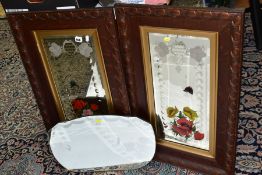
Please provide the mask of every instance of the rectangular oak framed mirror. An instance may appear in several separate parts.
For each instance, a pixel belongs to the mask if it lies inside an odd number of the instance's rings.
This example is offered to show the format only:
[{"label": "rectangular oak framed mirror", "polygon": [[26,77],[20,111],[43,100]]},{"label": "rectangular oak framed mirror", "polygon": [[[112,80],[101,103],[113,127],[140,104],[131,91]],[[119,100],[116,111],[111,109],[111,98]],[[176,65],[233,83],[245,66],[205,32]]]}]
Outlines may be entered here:
[{"label": "rectangular oak framed mirror", "polygon": [[147,94],[148,107],[150,118],[150,122],[154,124],[155,130],[159,140],[159,144],[208,157],[215,158],[216,124],[216,112],[217,108],[216,104],[217,94],[217,47],[218,37],[217,32],[207,32],[201,31],[150,27],[140,26],[140,35],[142,40],[143,60]]},{"label": "rectangular oak framed mirror", "polygon": [[118,4],[116,8],[117,23],[119,32],[119,38],[122,54],[129,98],[132,115],[136,115],[151,123],[156,134],[157,146],[155,159],[208,174],[234,174],[235,150],[240,87],[240,79],[243,24],[243,11],[202,8],[179,8],[168,6],[124,5]]},{"label": "rectangular oak framed mirror", "polygon": [[75,29],[73,30],[37,30],[33,32],[37,43],[38,48],[52,92],[57,108],[60,120],[69,120],[77,117],[74,108],[82,111],[82,116],[91,115],[96,112],[88,108],[84,110],[81,110],[81,105],[72,105],[72,102],[78,99],[77,103],[86,103],[77,98],[93,97],[98,99],[96,103],[91,103],[90,107],[95,105],[99,108],[97,103],[103,103],[104,102],[108,112],[113,113],[113,104],[106,73],[97,33],[96,29]]},{"label": "rectangular oak framed mirror", "polygon": [[113,114],[130,115],[129,104],[122,67],[117,38],[114,14],[112,8],[100,8],[98,9],[69,10],[54,12],[49,11],[43,12],[33,12],[13,14],[9,14],[8,18],[13,32],[26,70],[47,129],[51,127],[59,121],[69,120],[84,116],[102,114]]}]

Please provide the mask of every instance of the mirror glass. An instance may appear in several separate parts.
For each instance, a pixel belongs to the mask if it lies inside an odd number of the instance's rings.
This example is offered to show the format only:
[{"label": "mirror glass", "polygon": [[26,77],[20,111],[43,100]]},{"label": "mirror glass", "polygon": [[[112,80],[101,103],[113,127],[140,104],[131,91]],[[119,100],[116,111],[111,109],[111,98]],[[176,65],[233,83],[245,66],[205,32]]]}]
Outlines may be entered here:
[{"label": "mirror glass", "polygon": [[[94,114],[91,107],[85,99],[92,97],[97,98],[99,102],[103,101],[110,105],[111,99],[104,65],[98,38],[96,30],[88,29],[86,30],[68,30],[56,31],[48,30],[36,31],[34,32],[43,63],[44,63],[46,73],[48,77],[54,98],[55,98],[60,117],[63,120],[69,120],[80,116],[76,114],[76,110],[81,110],[82,116]],[[98,107],[93,107],[98,104],[92,104],[93,109]]]},{"label": "mirror glass", "polygon": [[214,125],[215,97],[216,91],[215,86],[216,62],[215,47],[214,40],[216,33],[211,33],[170,29],[144,27],[142,31],[144,55],[144,60],[146,72],[145,78],[151,77],[151,83],[149,80],[147,83],[148,95],[153,97],[148,98],[149,104],[153,103],[148,107],[153,109],[154,116],[158,122],[156,126],[160,125],[162,138],[167,141],[201,149],[209,151],[211,139],[214,143]]}]

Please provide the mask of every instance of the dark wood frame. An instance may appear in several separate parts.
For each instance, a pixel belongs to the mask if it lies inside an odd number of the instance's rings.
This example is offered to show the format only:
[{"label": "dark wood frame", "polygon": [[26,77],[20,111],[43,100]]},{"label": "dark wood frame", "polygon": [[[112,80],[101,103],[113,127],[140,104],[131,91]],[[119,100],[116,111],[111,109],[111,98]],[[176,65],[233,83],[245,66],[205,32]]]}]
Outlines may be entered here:
[{"label": "dark wood frame", "polygon": [[208,174],[234,174],[235,152],[237,132],[237,122],[239,106],[240,84],[241,63],[242,51],[243,19],[243,11],[239,10],[183,8],[160,6],[126,5],[118,4],[116,8],[117,21],[119,33],[119,38],[122,54],[129,98],[132,115],[139,116],[145,120],[150,121],[147,100],[147,96],[143,65],[142,50],[139,26],[161,27],[218,32],[219,37],[218,56],[218,79],[217,112],[216,153],[215,158],[210,158],[179,150],[173,149],[157,144],[155,159],[198,171]]},{"label": "dark wood frame", "polygon": [[75,29],[97,29],[100,41],[101,48],[108,79],[110,90],[113,102],[114,114],[126,115],[130,114],[129,102],[124,78],[117,37],[114,13],[112,8],[98,8],[96,9],[70,10],[55,12],[48,11],[44,12],[33,12],[14,14],[8,14],[7,16],[17,44],[24,65],[41,113],[47,130],[59,122],[59,117],[54,98],[52,94],[44,68],[43,64],[41,62],[41,57],[33,33],[34,30],[52,30]]}]

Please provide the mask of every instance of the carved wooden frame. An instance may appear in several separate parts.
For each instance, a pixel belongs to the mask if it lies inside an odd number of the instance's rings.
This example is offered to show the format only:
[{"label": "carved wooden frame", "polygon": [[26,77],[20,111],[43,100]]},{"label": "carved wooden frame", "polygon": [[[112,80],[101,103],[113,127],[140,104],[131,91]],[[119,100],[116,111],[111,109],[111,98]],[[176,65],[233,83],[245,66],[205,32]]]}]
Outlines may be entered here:
[{"label": "carved wooden frame", "polygon": [[143,57],[140,32],[139,27],[143,26],[184,29],[217,32],[219,36],[218,57],[218,73],[217,118],[216,125],[217,129],[216,136],[216,156],[212,158],[199,155],[164,146],[158,143],[156,152],[155,159],[209,174],[234,174],[235,152],[237,132],[237,124],[240,89],[240,81],[242,49],[243,17],[243,11],[239,10],[184,8],[179,8],[163,6],[125,5],[118,4],[116,8],[117,23],[119,32],[119,38],[122,54],[129,98],[130,100],[131,114],[139,116],[145,120],[150,121],[150,116],[148,108],[146,82],[144,75]]},{"label": "carved wooden frame", "polygon": [[103,57],[108,79],[109,87],[111,93],[113,104],[114,113],[124,115],[130,115],[129,103],[122,66],[118,44],[114,14],[112,8],[100,8],[92,9],[69,10],[54,12],[49,11],[43,12],[31,12],[15,14],[8,14],[7,16],[17,44],[24,65],[41,113],[47,130],[58,122],[59,122],[59,115],[55,104],[55,100],[52,94],[44,68],[44,67],[41,63],[40,55],[35,38],[32,31],[41,30],[52,30],[75,29],[96,29],[99,37]]}]

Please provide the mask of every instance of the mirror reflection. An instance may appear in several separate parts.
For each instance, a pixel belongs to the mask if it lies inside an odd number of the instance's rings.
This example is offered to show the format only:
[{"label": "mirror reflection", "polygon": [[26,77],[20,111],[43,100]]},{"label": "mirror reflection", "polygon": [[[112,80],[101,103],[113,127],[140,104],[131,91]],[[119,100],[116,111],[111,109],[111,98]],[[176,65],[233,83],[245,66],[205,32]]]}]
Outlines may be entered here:
[{"label": "mirror reflection", "polygon": [[217,34],[213,32],[198,31],[178,29],[162,28],[144,26],[140,28],[144,60],[145,75],[147,90],[148,107],[151,121],[154,124],[157,135],[160,140],[166,140],[165,144],[172,144],[176,147],[183,150],[190,150],[193,148],[200,154],[214,154],[215,146],[216,104],[217,82],[217,58],[216,51]]},{"label": "mirror reflection", "polygon": [[208,150],[209,148],[209,118],[210,78],[210,43],[209,38],[170,34],[149,33],[149,42],[151,54],[152,72],[156,114],[159,115],[163,126],[166,140],[172,141]]},{"label": "mirror reflection", "polygon": [[36,31],[35,35],[38,42],[38,46],[42,57],[52,90],[54,96],[56,101],[60,117],[62,119],[68,120],[83,116],[92,115],[98,111],[98,106],[102,104],[103,108],[109,103],[110,97],[106,75],[97,34],[95,30],[90,30],[56,31]]}]

